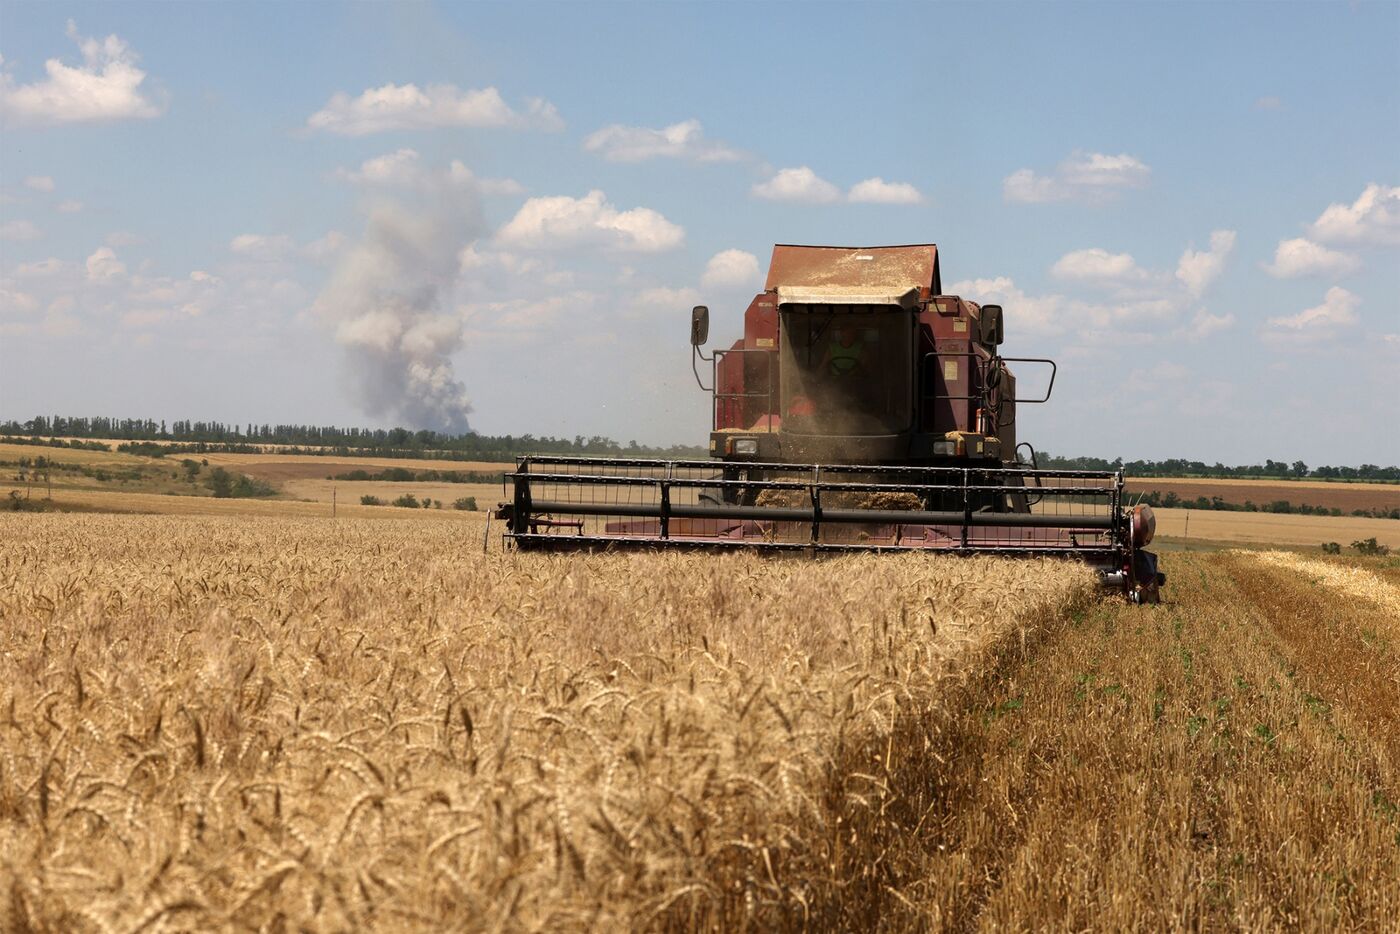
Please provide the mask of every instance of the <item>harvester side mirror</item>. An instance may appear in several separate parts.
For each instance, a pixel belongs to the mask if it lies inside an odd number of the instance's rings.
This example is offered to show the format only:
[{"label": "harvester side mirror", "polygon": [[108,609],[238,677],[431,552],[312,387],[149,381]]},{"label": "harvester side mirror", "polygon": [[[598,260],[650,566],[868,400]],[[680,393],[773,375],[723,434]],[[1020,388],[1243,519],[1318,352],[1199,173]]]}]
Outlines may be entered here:
[{"label": "harvester side mirror", "polygon": [[1004,338],[1002,309],[1000,305],[991,304],[981,306],[980,316],[981,328],[981,341],[984,345],[995,346],[1002,344]]},{"label": "harvester side mirror", "polygon": [[708,306],[698,305],[692,309],[690,343],[695,347],[699,347],[705,344],[708,338],[709,318]]}]

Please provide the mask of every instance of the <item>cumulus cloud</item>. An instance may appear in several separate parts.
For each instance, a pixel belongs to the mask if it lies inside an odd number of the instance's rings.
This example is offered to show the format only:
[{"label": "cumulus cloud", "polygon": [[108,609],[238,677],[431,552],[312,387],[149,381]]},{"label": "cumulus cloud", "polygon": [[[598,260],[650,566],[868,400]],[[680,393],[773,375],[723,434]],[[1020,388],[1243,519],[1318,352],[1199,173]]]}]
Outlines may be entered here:
[{"label": "cumulus cloud", "polygon": [[1184,285],[1191,296],[1200,296],[1223,272],[1226,262],[1236,243],[1236,232],[1232,230],[1218,230],[1211,233],[1209,250],[1199,251],[1189,246],[1180,257],[1175,277]]},{"label": "cumulus cloud", "polygon": [[59,274],[65,270],[66,264],[54,256],[46,259],[31,263],[23,263],[16,267],[15,276],[22,278],[47,278]]},{"label": "cumulus cloud", "polygon": [[1147,276],[1129,253],[1114,254],[1100,248],[1092,248],[1070,252],[1059,259],[1051,268],[1051,274],[1060,279],[1095,284],[1119,284],[1141,280]]},{"label": "cumulus cloud", "polygon": [[738,161],[744,158],[744,154],[722,142],[705,138],[702,125],[698,120],[692,119],[658,129],[617,125],[611,125],[595,131],[584,140],[583,146],[586,151],[597,153],[609,161],[632,163],[658,158],[671,158],[701,163]]},{"label": "cumulus cloud", "polygon": [[24,185],[32,190],[48,193],[55,191],[55,183],[53,178],[48,176],[29,176],[24,179]]},{"label": "cumulus cloud", "polygon": [[1205,309],[1198,309],[1187,326],[1179,336],[1192,340],[1200,340],[1233,327],[1236,322],[1235,316],[1229,312],[1223,315],[1213,315]]},{"label": "cumulus cloud", "polygon": [[1264,269],[1276,278],[1293,278],[1315,276],[1334,278],[1350,274],[1359,269],[1361,264],[1355,257],[1327,248],[1303,237],[1279,242],[1272,264],[1264,264]]},{"label": "cumulus cloud", "polygon": [[61,202],[56,206],[56,210],[61,213],[70,214],[81,212],[84,206],[83,202],[76,200],[70,199]]},{"label": "cumulus cloud", "polygon": [[631,302],[633,312],[637,315],[647,316],[674,317],[683,312],[687,312],[701,301],[701,296],[696,289],[689,287],[654,287],[640,291]]},{"label": "cumulus cloud", "polygon": [[446,184],[472,189],[481,194],[500,194],[509,195],[523,193],[524,187],[512,179],[480,178],[460,160],[454,160],[443,170],[430,169],[424,166],[417,151],[410,148],[401,149],[365,160],[357,169],[340,168],[335,171],[335,177],[358,185],[369,186],[433,189]]},{"label": "cumulus cloud", "polygon": [[877,176],[859,182],[852,187],[848,195],[849,201],[861,203],[906,204],[922,204],[923,196],[912,184],[899,182],[888,182]]},{"label": "cumulus cloud", "polygon": [[127,272],[125,264],[120,261],[112,249],[104,246],[97,249],[86,259],[85,266],[87,279],[96,282],[102,282],[120,279],[126,276]]},{"label": "cumulus cloud", "polygon": [[594,247],[619,251],[648,253],[665,251],[680,246],[684,241],[684,230],[652,209],[641,207],[620,211],[606,200],[605,192],[593,190],[583,197],[558,196],[530,198],[496,234],[496,240],[501,246],[543,250]]},{"label": "cumulus cloud", "polygon": [[540,98],[526,98],[523,111],[508,106],[496,87],[465,91],[451,84],[433,84],[421,88],[411,83],[403,85],[390,84],[366,90],[356,98],[342,92],[335,93],[325,106],[307,119],[307,129],[351,136],[361,136],[385,131],[441,128],[446,127],[562,129],[563,124],[554,105]]},{"label": "cumulus cloud", "polygon": [[1281,99],[1276,96],[1263,96],[1256,99],[1253,104],[1253,109],[1260,111],[1278,111],[1282,109],[1283,105]]},{"label": "cumulus cloud", "polygon": [[31,221],[20,219],[0,224],[0,240],[13,241],[25,241],[39,239],[42,235],[42,231]]},{"label": "cumulus cloud", "polygon": [[828,203],[840,200],[841,192],[836,186],[818,176],[809,166],[781,169],[769,180],[754,185],[751,190],[755,196],[768,200],[814,203]]},{"label": "cumulus cloud", "polygon": [[1359,323],[1356,309],[1360,303],[1359,297],[1343,288],[1335,286],[1328,289],[1321,304],[1307,309],[1295,315],[1267,319],[1264,335],[1266,339],[1276,343],[1299,344],[1336,337],[1340,332]]},{"label": "cumulus cloud", "polygon": [[716,254],[710,259],[702,276],[702,284],[708,287],[719,288],[757,287],[763,283],[758,259],[754,254],[736,249],[727,249]]},{"label": "cumulus cloud", "polygon": [[17,84],[10,72],[0,72],[0,115],[14,124],[50,125],[115,121],[129,119],[149,119],[159,115],[162,110],[141,91],[147,74],[137,66],[138,56],[115,34],[101,40],[79,36],[74,23],[69,20],[67,36],[79,46],[83,61],[81,65],[67,65],[55,57],[45,62],[46,79],[29,84]]},{"label": "cumulus cloud", "polygon": [[1350,205],[1335,203],[1329,206],[1310,227],[1310,235],[1318,241],[1377,246],[1400,246],[1400,188],[1371,183],[1367,185],[1359,197]]},{"label": "cumulus cloud", "polygon": [[1009,276],[963,280],[953,283],[944,290],[949,294],[956,294],[980,303],[998,303],[1006,310],[1008,334],[1016,337],[1073,334],[1087,342],[1105,343],[1135,339],[1162,332],[1164,328],[1179,320],[1182,313],[1181,303],[1168,297],[1127,298],[1115,301],[1086,301],[1058,294],[1032,295],[1025,292]]},{"label": "cumulus cloud", "polygon": [[362,163],[358,169],[353,170],[341,168],[336,171],[337,177],[356,183],[367,184],[409,184],[418,180],[420,173],[419,154],[411,148],[402,148],[396,151],[368,159]]},{"label": "cumulus cloud", "polygon": [[470,403],[464,384],[455,372],[452,357],[466,343],[462,320],[448,310],[459,267],[458,251],[480,233],[479,203],[475,190],[443,183],[437,190],[404,193],[404,200],[381,201],[370,213],[362,239],[342,251],[339,263],[314,303],[313,314],[325,324],[349,358],[349,369],[360,404],[372,416],[394,418],[411,426],[457,433],[469,430]]},{"label": "cumulus cloud", "polygon": [[4,282],[0,280],[0,318],[10,317],[27,316],[38,310],[40,302],[32,295],[12,288]]},{"label": "cumulus cloud", "polygon": [[256,259],[277,259],[295,250],[295,245],[291,237],[285,234],[268,235],[251,233],[238,235],[230,240],[229,249],[234,253]]},{"label": "cumulus cloud", "polygon": [[332,229],[324,236],[305,245],[302,249],[302,253],[308,258],[315,262],[323,262],[338,254],[348,241],[345,235],[338,231]]},{"label": "cumulus cloud", "polygon": [[1074,200],[1103,201],[1115,197],[1123,190],[1144,187],[1150,179],[1151,168],[1135,157],[1127,154],[1114,155],[1076,152],[1064,161],[1050,174],[1040,174],[1029,168],[1020,169],[1003,179],[1003,200],[1014,203],[1043,203]]}]

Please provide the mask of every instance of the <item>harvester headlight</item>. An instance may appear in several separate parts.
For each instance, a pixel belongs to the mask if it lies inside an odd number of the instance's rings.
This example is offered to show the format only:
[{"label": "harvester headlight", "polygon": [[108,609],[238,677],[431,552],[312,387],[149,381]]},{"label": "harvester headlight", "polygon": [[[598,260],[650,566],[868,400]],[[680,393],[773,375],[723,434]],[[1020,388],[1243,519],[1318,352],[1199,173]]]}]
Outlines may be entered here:
[{"label": "harvester headlight", "polygon": [[756,455],[758,452],[758,444],[757,439],[751,438],[740,438],[733,441],[733,450],[735,454],[746,455]]},{"label": "harvester headlight", "polygon": [[946,441],[935,441],[933,444],[933,452],[935,456],[953,456],[955,453],[955,442]]}]

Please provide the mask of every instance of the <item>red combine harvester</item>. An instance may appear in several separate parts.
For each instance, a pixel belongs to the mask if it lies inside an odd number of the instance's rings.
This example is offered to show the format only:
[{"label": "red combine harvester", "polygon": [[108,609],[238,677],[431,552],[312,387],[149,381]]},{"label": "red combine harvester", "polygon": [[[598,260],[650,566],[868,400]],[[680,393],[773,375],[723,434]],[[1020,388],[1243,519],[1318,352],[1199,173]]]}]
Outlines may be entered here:
[{"label": "red combine harvester", "polygon": [[[935,244],[865,248],[777,245],[773,252],[765,288],[747,307],[743,339],[707,357],[700,350],[708,338],[708,308],[699,305],[692,311],[691,338],[697,381],[714,396],[710,462],[544,456],[522,456],[510,476],[514,497],[496,510],[508,523],[506,538],[520,548],[645,547],[734,548],[819,551],[926,551],[1077,558],[1098,569],[1105,583],[1138,602],[1156,602],[1163,578],[1148,545],[1156,527],[1150,506],[1127,507],[1122,472],[1037,470],[1033,448],[1015,438],[1016,405],[1047,402],[1054,383],[1055,363],[1045,358],[1002,358],[1003,310],[943,293]],[[1047,367],[1044,394],[1035,398],[1018,398],[1010,363]],[[699,361],[711,365],[710,386],[701,379]]]}]

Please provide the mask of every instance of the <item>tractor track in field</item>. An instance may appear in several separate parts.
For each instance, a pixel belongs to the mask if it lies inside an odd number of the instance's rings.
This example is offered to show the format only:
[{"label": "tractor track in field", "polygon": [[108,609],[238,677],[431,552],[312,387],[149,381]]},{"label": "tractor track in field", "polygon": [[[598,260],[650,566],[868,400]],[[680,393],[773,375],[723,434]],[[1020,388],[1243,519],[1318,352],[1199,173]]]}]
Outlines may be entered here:
[{"label": "tractor track in field", "polygon": [[1336,592],[1242,554],[1174,559],[1168,605],[1148,609],[1105,603],[1075,614],[960,696],[934,751],[947,758],[924,856],[924,880],[914,887],[929,908],[920,923],[934,929],[1036,928],[1052,917],[1057,927],[1115,929],[1385,928],[1400,920],[1400,824],[1393,806],[1400,797],[1400,723],[1393,650],[1364,633],[1384,630],[1385,614],[1363,598]]}]

